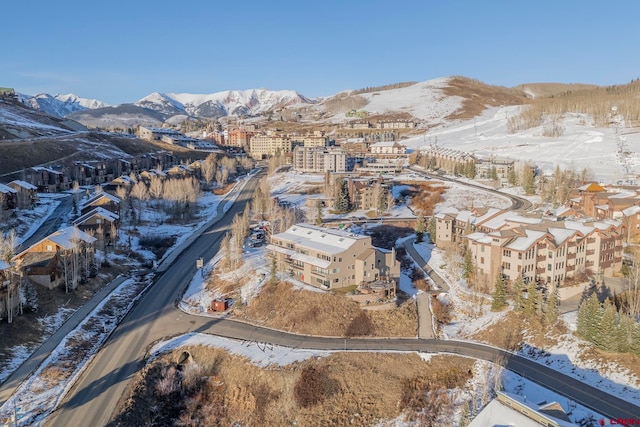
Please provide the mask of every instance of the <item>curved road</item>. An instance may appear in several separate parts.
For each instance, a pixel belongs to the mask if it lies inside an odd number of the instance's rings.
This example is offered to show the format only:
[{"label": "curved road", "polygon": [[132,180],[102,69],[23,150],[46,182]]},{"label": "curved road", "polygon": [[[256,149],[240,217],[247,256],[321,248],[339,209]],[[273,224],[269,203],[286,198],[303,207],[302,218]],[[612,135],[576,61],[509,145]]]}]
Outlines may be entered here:
[{"label": "curved road", "polygon": [[433,179],[453,182],[470,187],[482,190],[496,194],[510,199],[512,203],[511,210],[527,210],[532,207],[532,203],[526,199],[513,195],[478,185],[441,175],[429,173],[422,169],[417,169],[414,167],[409,167],[412,171],[426,176]]},{"label": "curved road", "polygon": [[175,303],[196,272],[195,261],[198,257],[210,258],[217,252],[221,238],[227,230],[234,215],[243,211],[244,205],[251,196],[257,180],[253,179],[247,184],[231,209],[189,246],[161,276],[116,329],[53,414],[47,419],[47,425],[58,426],[77,425],[80,419],[82,425],[101,426],[108,424],[119,401],[125,394],[132,378],[144,364],[147,350],[154,341],[189,332],[202,332],[235,339],[280,345],[292,348],[317,349],[322,350],[447,352],[496,362],[521,375],[606,416],[618,418],[634,418],[640,416],[640,408],[538,363],[494,347],[470,342],[403,338],[349,339],[298,335],[269,329],[237,321],[189,315],[177,309]]}]

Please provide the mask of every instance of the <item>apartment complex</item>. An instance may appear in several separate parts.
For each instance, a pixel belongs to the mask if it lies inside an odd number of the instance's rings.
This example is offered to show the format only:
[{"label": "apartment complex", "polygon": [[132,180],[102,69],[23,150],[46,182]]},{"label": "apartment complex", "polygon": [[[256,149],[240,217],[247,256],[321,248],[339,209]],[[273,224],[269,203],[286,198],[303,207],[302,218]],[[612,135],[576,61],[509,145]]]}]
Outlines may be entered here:
[{"label": "apartment complex", "polygon": [[496,178],[502,182],[507,182],[510,174],[514,172],[514,161],[510,159],[493,157],[489,157],[487,158],[482,158],[477,161],[475,168],[475,174],[477,178],[488,179]]},{"label": "apartment complex", "polygon": [[293,142],[293,145],[301,145],[305,147],[325,147],[328,143],[328,139],[322,131],[315,131],[311,134],[299,135],[293,135],[291,138]]},{"label": "apartment complex", "polygon": [[470,167],[475,168],[477,160],[472,154],[465,152],[437,146],[432,146],[427,149],[419,151],[417,163],[425,168],[433,170],[442,170],[449,173],[455,173],[459,171],[465,170]]},{"label": "apartment complex", "polygon": [[474,261],[476,280],[490,289],[499,271],[511,282],[521,275],[525,282],[535,281],[551,288],[562,285],[566,279],[571,279],[580,273],[613,275],[622,268],[622,244],[626,231],[621,222],[614,220],[595,221],[555,220],[538,216],[528,216],[509,211],[490,208],[482,211],[451,211],[436,215],[436,242],[439,247],[445,247],[456,243],[467,246]]},{"label": "apartment complex", "polygon": [[339,148],[333,147],[306,147],[296,146],[293,151],[293,167],[297,172],[316,173],[323,173],[327,171],[331,172],[342,173],[347,172],[347,155],[345,151]]},{"label": "apartment complex", "polygon": [[392,141],[383,141],[371,145],[369,148],[371,154],[375,157],[400,157],[406,155],[406,147],[398,142]]},{"label": "apartment complex", "polygon": [[280,134],[267,135],[259,134],[260,135],[255,135],[250,138],[249,151],[250,155],[255,159],[259,159],[279,154],[290,153],[292,150],[292,141],[289,136]]},{"label": "apartment complex", "polygon": [[295,278],[309,285],[325,289],[340,288],[355,285],[361,286],[380,280],[393,280],[396,284],[400,274],[400,264],[395,260],[395,250],[389,251],[372,246],[371,237],[338,230],[324,228],[302,223],[294,225],[284,232],[272,236],[271,242],[266,248],[269,256],[276,260],[278,270],[287,272]]}]

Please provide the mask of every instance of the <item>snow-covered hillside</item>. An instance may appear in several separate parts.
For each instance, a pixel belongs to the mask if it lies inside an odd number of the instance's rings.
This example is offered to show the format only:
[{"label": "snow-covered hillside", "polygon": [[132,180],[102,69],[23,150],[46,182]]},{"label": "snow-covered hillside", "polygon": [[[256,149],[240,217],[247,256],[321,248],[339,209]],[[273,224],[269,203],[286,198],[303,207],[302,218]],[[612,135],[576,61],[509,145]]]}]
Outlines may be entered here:
[{"label": "snow-covered hillside", "polygon": [[20,95],[20,98],[24,104],[53,116],[58,117],[65,117],[74,112],[106,107],[110,105],[98,100],[83,98],[77,96],[73,94],[58,94],[54,96],[44,93],[33,96]]},{"label": "snow-covered hillside", "polygon": [[449,115],[461,107],[463,98],[455,96],[447,96],[442,92],[442,88],[448,86],[449,78],[439,78],[414,84],[410,86],[361,94],[368,102],[366,106],[362,108],[371,114],[381,114],[393,112],[403,112],[408,113],[421,120],[426,121],[433,125],[442,123],[443,118]]},{"label": "snow-covered hillside", "polygon": [[422,136],[404,140],[403,144],[412,149],[426,148],[434,144],[439,146],[473,153],[479,157],[507,157],[512,159],[533,162],[546,173],[552,172],[556,165],[564,169],[573,169],[577,171],[587,168],[593,173],[594,178],[604,183],[633,182],[640,173],[640,131],[636,129],[626,129],[623,122],[620,127],[600,128],[595,127],[590,117],[579,114],[565,114],[562,118],[563,135],[557,138],[543,136],[544,125],[516,133],[508,133],[507,119],[517,114],[520,106],[489,108],[475,119],[460,122],[446,123],[434,128]]}]

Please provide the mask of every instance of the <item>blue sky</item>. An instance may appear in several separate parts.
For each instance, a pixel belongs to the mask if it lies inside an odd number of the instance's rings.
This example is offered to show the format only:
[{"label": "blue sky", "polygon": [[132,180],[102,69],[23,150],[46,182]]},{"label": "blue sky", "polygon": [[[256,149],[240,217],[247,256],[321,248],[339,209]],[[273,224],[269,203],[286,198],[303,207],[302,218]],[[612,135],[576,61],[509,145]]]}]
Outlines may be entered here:
[{"label": "blue sky", "polygon": [[407,81],[422,81],[444,76],[463,75],[492,84],[510,86],[530,82],[578,82],[605,85],[626,83],[640,76],[640,32],[637,21],[640,14],[640,2],[629,0],[606,2],[561,0],[465,1],[445,0],[293,1],[218,1],[214,0],[152,1],[25,0],[4,2],[0,14],[0,38],[3,42],[3,58],[0,62],[0,86],[9,86],[24,94],[69,93],[114,104],[135,101],[155,91],[170,92],[209,93],[231,89],[267,88],[272,90],[293,89],[309,97],[330,95],[343,90]]}]

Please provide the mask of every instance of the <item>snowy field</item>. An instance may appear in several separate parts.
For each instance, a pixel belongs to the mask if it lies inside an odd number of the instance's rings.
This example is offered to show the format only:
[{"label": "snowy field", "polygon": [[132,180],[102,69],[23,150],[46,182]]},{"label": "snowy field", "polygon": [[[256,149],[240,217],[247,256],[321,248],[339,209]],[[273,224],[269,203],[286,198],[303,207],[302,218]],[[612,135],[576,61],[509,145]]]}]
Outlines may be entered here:
[{"label": "snowy field", "polygon": [[[507,118],[517,115],[520,106],[489,108],[474,120],[452,122],[434,128],[422,136],[406,139],[401,142],[411,149],[427,148],[434,143],[438,146],[472,153],[480,157],[507,157],[515,160],[530,161],[537,165],[546,173],[552,172],[556,165],[564,169],[572,169],[578,171],[587,168],[592,171],[595,179],[604,183],[630,182],[635,180],[634,175],[640,175],[640,132],[622,127],[618,134],[616,127],[604,128],[596,128],[589,116],[574,114],[566,114],[563,118],[564,135],[556,138],[542,136],[543,126],[512,134],[507,130]],[[621,155],[619,151],[626,153]]]}]

